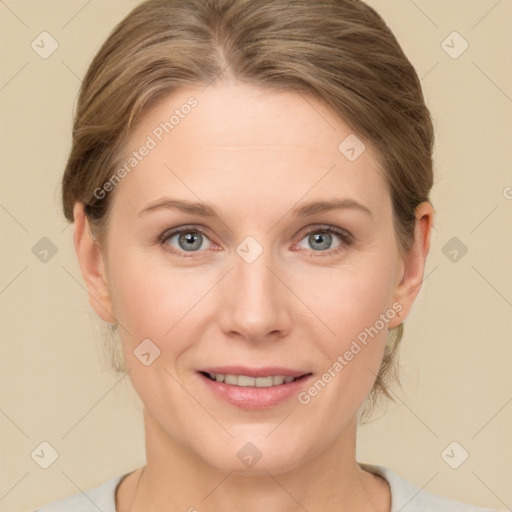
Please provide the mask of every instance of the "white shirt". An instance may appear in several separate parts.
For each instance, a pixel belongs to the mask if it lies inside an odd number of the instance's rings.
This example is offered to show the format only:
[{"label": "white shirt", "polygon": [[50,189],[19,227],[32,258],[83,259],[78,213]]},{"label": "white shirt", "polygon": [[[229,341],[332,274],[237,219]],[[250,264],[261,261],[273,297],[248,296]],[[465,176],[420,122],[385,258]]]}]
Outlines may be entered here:
[{"label": "white shirt", "polygon": [[[429,492],[406,480],[388,468],[383,466],[363,463],[357,463],[365,470],[379,475],[386,479],[390,487],[391,495],[391,512],[501,512],[496,509],[478,507],[440,496]],[[96,488],[50,503],[33,512],[99,512],[116,512],[115,501],[115,494],[117,486],[128,473],[115,476]]]}]

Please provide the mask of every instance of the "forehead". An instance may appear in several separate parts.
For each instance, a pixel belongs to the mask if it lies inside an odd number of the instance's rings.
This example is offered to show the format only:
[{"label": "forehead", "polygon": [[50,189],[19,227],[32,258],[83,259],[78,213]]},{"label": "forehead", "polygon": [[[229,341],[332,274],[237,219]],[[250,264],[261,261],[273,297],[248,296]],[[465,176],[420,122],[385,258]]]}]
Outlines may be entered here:
[{"label": "forehead", "polygon": [[383,213],[389,205],[388,191],[378,166],[375,152],[369,144],[355,160],[347,158],[347,145],[353,147],[358,154],[362,148],[349,127],[322,103],[314,97],[290,91],[265,88],[237,83],[219,83],[208,86],[183,88],[162,99],[141,116],[128,141],[128,148],[122,163],[131,161],[130,172],[115,189],[120,201],[141,209],[147,201],[155,200],[167,193],[196,200],[200,198],[213,202],[236,198],[241,203],[249,201],[261,208],[283,202],[290,206],[304,196],[309,200],[328,194],[374,204]]}]

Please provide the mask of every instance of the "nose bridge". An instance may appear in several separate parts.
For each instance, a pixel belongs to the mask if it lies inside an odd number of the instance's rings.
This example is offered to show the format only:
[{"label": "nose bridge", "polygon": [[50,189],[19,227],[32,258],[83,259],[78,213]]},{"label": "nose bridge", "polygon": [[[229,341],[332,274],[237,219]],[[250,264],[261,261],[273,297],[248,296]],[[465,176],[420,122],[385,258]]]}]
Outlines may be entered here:
[{"label": "nose bridge", "polygon": [[223,328],[226,332],[237,332],[249,339],[255,339],[262,338],[277,331],[286,331],[289,326],[289,313],[287,309],[289,303],[283,295],[285,293],[284,286],[274,274],[275,260],[273,256],[274,252],[269,248],[265,248],[252,237],[248,237],[237,247],[233,257],[233,270],[228,281],[222,315]]}]

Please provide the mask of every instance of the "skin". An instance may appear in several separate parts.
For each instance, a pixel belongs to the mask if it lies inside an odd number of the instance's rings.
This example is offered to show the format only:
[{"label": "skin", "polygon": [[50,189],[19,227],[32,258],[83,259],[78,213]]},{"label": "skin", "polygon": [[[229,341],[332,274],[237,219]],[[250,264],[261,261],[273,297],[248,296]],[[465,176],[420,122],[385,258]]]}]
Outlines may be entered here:
[{"label": "skin", "polygon": [[[259,512],[332,511],[390,511],[390,491],[386,480],[362,469],[355,460],[357,413],[372,387],[382,359],[387,331],[405,320],[421,287],[434,215],[430,202],[417,207],[415,241],[409,255],[400,254],[393,229],[391,198],[370,145],[353,163],[337,147],[351,132],[350,128],[316,99],[288,91],[272,91],[234,82],[223,82],[200,88],[189,87],[166,97],[144,114],[131,134],[129,148],[136,151],[157,126],[193,95],[199,104],[116,186],[107,248],[100,248],[92,237],[80,202],[76,203],[74,241],[81,270],[90,294],[90,304],[104,321],[119,321],[125,359],[131,380],[144,405],[147,465],[124,478],[116,493],[118,511],[218,510]],[[398,301],[403,309],[306,406],[294,397],[264,411],[243,410],[213,395],[195,371],[203,366],[235,364],[257,367],[275,365],[312,372],[318,378],[349,348],[352,341]],[[163,208],[138,216],[139,210],[164,196],[212,203],[221,218],[207,218]],[[372,216],[356,210],[334,210],[303,218],[293,217],[289,211],[303,202],[348,197],[368,206]],[[161,244],[154,240],[168,229],[190,224],[206,232],[200,250],[186,252],[176,235]],[[350,232],[356,241],[349,246],[335,234],[325,250],[307,238],[310,225],[337,226]],[[162,353],[147,367],[133,355],[134,349],[148,337]],[[253,263],[247,263],[235,250],[247,236],[252,236],[264,250]],[[237,451],[249,441],[258,447],[263,457],[250,469],[237,458]],[[166,247],[179,251],[190,258],[171,253]]]}]

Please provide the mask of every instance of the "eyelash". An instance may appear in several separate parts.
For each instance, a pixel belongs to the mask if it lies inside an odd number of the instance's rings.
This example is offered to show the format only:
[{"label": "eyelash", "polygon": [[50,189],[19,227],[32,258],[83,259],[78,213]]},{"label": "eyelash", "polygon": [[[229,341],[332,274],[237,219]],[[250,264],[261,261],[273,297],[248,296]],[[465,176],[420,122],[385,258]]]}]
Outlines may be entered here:
[{"label": "eyelash", "polygon": [[[299,240],[300,241],[311,233],[320,232],[338,235],[342,242],[339,246],[331,250],[323,251],[311,251],[314,253],[309,257],[322,257],[331,256],[345,250],[353,244],[354,240],[351,234],[345,230],[334,226],[316,225],[311,227],[308,231],[303,234]],[[174,229],[170,231],[166,231],[159,236],[157,240],[160,245],[165,246],[164,249],[177,256],[186,258],[195,256],[193,254],[201,251],[191,251],[188,256],[185,251],[178,251],[170,247],[166,242],[171,238],[182,233],[192,232],[196,232],[208,238],[208,235],[203,231],[195,226],[189,225]]]}]

